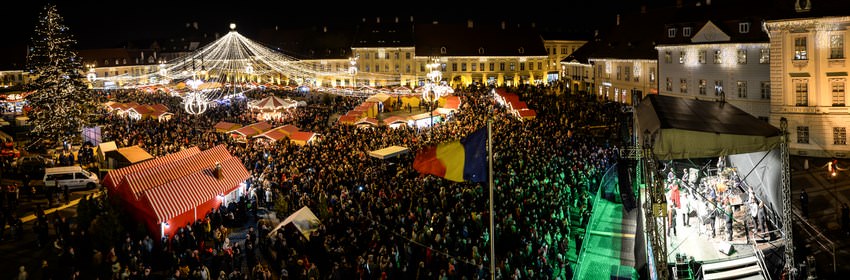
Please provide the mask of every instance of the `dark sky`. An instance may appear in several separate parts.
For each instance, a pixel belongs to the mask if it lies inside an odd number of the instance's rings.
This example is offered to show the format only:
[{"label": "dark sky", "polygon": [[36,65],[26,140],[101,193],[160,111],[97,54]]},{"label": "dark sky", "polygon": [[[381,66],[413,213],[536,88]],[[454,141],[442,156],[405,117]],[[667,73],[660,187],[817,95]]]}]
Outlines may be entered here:
[{"label": "dark sky", "polygon": [[[507,6],[494,5],[492,1],[439,1],[417,2],[408,1],[378,2],[355,1],[340,5],[336,2],[308,1],[279,1],[268,2],[249,0],[220,2],[214,1],[174,1],[150,0],[134,2],[126,1],[95,1],[91,0],[67,1],[55,2],[68,27],[77,39],[79,48],[115,47],[128,40],[142,40],[166,37],[183,27],[188,22],[198,22],[202,29],[226,32],[228,23],[235,20],[241,33],[248,35],[263,27],[326,24],[339,22],[355,24],[362,17],[373,18],[377,16],[406,18],[413,15],[417,22],[429,22],[436,18],[442,21],[468,19],[517,22],[535,22],[540,25],[554,25],[570,27],[603,21],[613,21],[613,14],[625,9],[635,10],[634,4],[621,4],[637,2],[633,0],[610,0],[606,2],[595,0],[562,0],[551,3],[537,2],[533,5],[521,1]],[[8,50],[18,48],[28,43],[38,17],[48,0],[16,1],[17,8],[7,6],[0,10],[0,22],[6,31],[6,38],[0,48],[1,61],[8,60]]]}]

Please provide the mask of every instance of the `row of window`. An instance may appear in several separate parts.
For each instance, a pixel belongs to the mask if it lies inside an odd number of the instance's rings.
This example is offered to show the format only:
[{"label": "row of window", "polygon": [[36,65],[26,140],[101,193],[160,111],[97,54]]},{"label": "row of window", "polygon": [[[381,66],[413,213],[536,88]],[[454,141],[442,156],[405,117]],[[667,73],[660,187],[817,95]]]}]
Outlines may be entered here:
[{"label": "row of window", "polygon": [[[459,71],[458,66],[460,66],[460,71],[464,72],[467,71],[488,71],[495,71],[496,67],[496,63],[452,63],[451,67],[451,71],[455,72]],[[502,62],[498,63],[499,71],[517,71],[517,66],[519,66],[519,71],[524,71],[527,69],[532,72],[535,68],[534,62],[520,63],[511,62],[509,63]],[[370,72],[374,69],[375,72],[381,72],[381,64],[375,64],[373,69],[370,65],[365,65],[364,68],[365,72]],[[424,63],[419,63],[419,72],[426,72],[426,67]],[[538,70],[543,70],[543,66],[542,62],[537,62],[536,66]],[[406,74],[411,72],[411,65],[407,63],[405,70]],[[447,71],[447,66],[444,62],[441,66],[441,71]],[[390,72],[389,64],[385,64],[383,71]],[[395,65],[394,70],[395,72],[399,72],[399,65]]]},{"label": "row of window", "polygon": [[[377,59],[390,59],[390,53],[384,52],[375,52],[374,54],[374,58]],[[365,59],[370,59],[371,57],[371,53],[367,52],[362,53]],[[394,59],[398,59],[400,58],[400,54],[399,52],[395,52],[393,53]],[[405,59],[411,59],[411,53],[409,52],[405,52]]]},{"label": "row of window", "polygon": [[[847,135],[846,131],[846,127],[833,127],[833,145],[846,145],[847,143],[846,139]],[[809,139],[810,131],[808,126],[797,126],[797,143],[804,144],[809,144]]]},{"label": "row of window", "polygon": [[[738,26],[739,28],[739,33],[744,34],[749,33],[750,31],[750,23],[748,22],[740,22]],[[682,27],[682,36],[688,38],[686,37],[691,37],[692,33],[692,27]],[[670,27],[667,31],[668,31],[668,38],[675,38],[677,35],[677,31],[678,29],[674,27]]]},{"label": "row of window", "polygon": [[[837,78],[835,79],[829,79],[832,95],[832,106],[845,106],[846,102],[845,85],[846,83],[844,78]],[[808,79],[793,79],[792,82],[795,94],[795,106],[808,106],[808,94],[809,92]]]},{"label": "row of window", "polygon": [[[769,63],[770,57],[769,48],[763,48],[759,50],[759,64],[765,64]],[[737,64],[746,64],[748,61],[747,49],[737,49]],[[713,64],[723,64],[723,55],[722,50],[713,50]],[[697,58],[699,64],[706,64],[707,50],[700,50]],[[687,51],[678,51],[678,64],[686,64]],[[665,63],[670,64],[673,62],[673,51],[665,51],[664,56]]]},{"label": "row of window", "polygon": [[[833,34],[829,36],[829,59],[844,59],[844,34]],[[794,38],[794,60],[808,60],[807,41],[807,37],[801,36]]]},{"label": "row of window", "polygon": [[[736,81],[736,91],[738,98],[748,98],[748,81]],[[760,84],[760,99],[770,99],[770,82],[766,81],[762,81]],[[723,88],[723,80],[714,80],[714,95],[719,96],[724,93]],[[698,82],[698,91],[699,95],[707,95],[707,80],[701,79]],[[688,83],[687,79],[680,79],[679,93],[686,94],[688,93]],[[668,92],[673,92],[673,81],[667,76],[665,85]]]},{"label": "row of window", "polygon": [[[639,65],[632,66],[617,66],[616,69],[615,79],[618,80],[639,82],[641,69]],[[611,66],[609,62],[604,65],[597,65],[597,73],[605,73],[605,78],[610,79],[610,74]],[[649,71],[649,82],[651,83],[655,82],[655,68],[650,66]]]},{"label": "row of window", "polygon": [[[569,53],[567,47],[561,47],[560,49],[560,54],[565,55],[575,52],[576,48],[574,45],[572,48],[571,46],[571,50]],[[555,55],[559,54],[557,51],[559,50],[555,47],[551,48],[547,48],[548,53],[551,55]]]}]

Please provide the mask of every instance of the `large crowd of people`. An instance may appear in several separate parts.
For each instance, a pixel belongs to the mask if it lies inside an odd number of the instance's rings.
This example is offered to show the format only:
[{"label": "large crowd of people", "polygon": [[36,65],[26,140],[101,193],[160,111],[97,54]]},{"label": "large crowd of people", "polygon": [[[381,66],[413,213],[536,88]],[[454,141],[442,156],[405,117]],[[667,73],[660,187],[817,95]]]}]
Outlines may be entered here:
[{"label": "large crowd of people", "polygon": [[[593,94],[551,94],[552,86],[524,86],[511,89],[539,113],[534,120],[518,119],[492,99],[490,88],[474,86],[455,90],[463,105],[445,121],[429,128],[360,127],[338,124],[332,119],[363,101],[359,98],[338,96],[320,97],[290,92],[260,91],[250,94],[249,99],[272,94],[307,100],[308,104],[268,121],[275,126],[289,124],[321,134],[321,140],[301,147],[288,141],[272,142],[251,140],[244,144],[212,129],[215,122],[224,121],[245,124],[256,122],[255,115],[246,110],[246,99],[235,99],[197,116],[181,113],[180,99],[166,94],[134,91],[111,91],[109,101],[167,104],[176,114],[170,121],[136,120],[105,113],[101,120],[104,141],[115,141],[120,146],[138,145],[156,157],[194,146],[205,149],[224,143],[232,154],[240,158],[251,175],[244,198],[212,212],[203,219],[181,228],[175,236],[159,240],[128,230],[112,246],[94,245],[84,237],[93,225],[69,225],[64,217],[38,219],[57,228],[51,245],[61,261],[44,264],[56,278],[98,279],[273,279],[485,279],[495,272],[497,279],[569,279],[581,243],[579,236],[591,212],[589,193],[609,166],[616,162],[616,128],[622,115],[621,104],[599,101]],[[437,177],[421,175],[412,168],[413,155],[425,146],[458,139],[485,125],[493,120],[495,240],[490,240],[488,188],[486,184],[451,182]],[[304,206],[315,212],[322,223],[308,237],[287,226],[272,233],[270,218],[257,212],[275,212],[279,219]],[[367,152],[393,145],[407,146],[413,152],[384,161],[368,156]],[[88,212],[103,213],[116,210],[102,197],[83,201]],[[490,271],[490,242],[495,242],[497,271]],[[233,231],[246,226],[248,231]]]}]

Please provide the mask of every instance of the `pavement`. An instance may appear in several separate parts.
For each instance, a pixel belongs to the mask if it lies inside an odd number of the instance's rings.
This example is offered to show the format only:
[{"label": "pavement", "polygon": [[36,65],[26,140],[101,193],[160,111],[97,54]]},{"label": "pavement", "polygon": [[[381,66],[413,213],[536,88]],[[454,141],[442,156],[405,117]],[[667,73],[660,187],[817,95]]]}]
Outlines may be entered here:
[{"label": "pavement", "polygon": [[[843,203],[850,204],[850,169],[845,168],[850,165],[850,160],[839,160],[839,171],[834,177],[827,173],[826,164],[829,159],[791,156],[791,181],[792,203],[794,215],[794,232],[796,247],[795,255],[800,259],[805,259],[809,256],[813,256],[818,279],[836,279],[840,275],[845,275],[850,272],[850,236],[843,232],[840,223],[840,208]],[[800,202],[800,194],[804,188],[809,196],[808,217],[804,217],[802,206]],[[808,170],[805,163],[808,159]]]}]

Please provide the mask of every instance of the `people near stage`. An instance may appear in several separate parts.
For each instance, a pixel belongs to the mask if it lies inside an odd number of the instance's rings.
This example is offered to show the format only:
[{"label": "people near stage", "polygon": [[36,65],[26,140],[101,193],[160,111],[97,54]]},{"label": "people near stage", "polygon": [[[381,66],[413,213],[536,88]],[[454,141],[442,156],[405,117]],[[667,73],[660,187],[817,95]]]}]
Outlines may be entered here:
[{"label": "people near stage", "polygon": [[724,200],[723,205],[725,222],[725,228],[728,235],[727,236],[727,241],[732,241],[733,237],[733,209],[732,205],[728,197]]},{"label": "people near stage", "polygon": [[808,204],[809,200],[807,192],[806,192],[805,188],[803,188],[800,195],[800,199],[801,209],[804,217],[808,219]]},{"label": "people near stage", "polygon": [[670,203],[672,204],[668,204],[668,231],[667,235],[670,236],[677,236],[676,229],[676,220],[677,218],[676,207],[675,203]]},{"label": "people near stage", "polygon": [[708,219],[709,226],[711,227],[711,237],[714,238],[716,237],[716,220],[718,209],[715,204],[715,201],[711,200],[713,201],[707,201],[707,206],[706,204],[707,209]]}]

